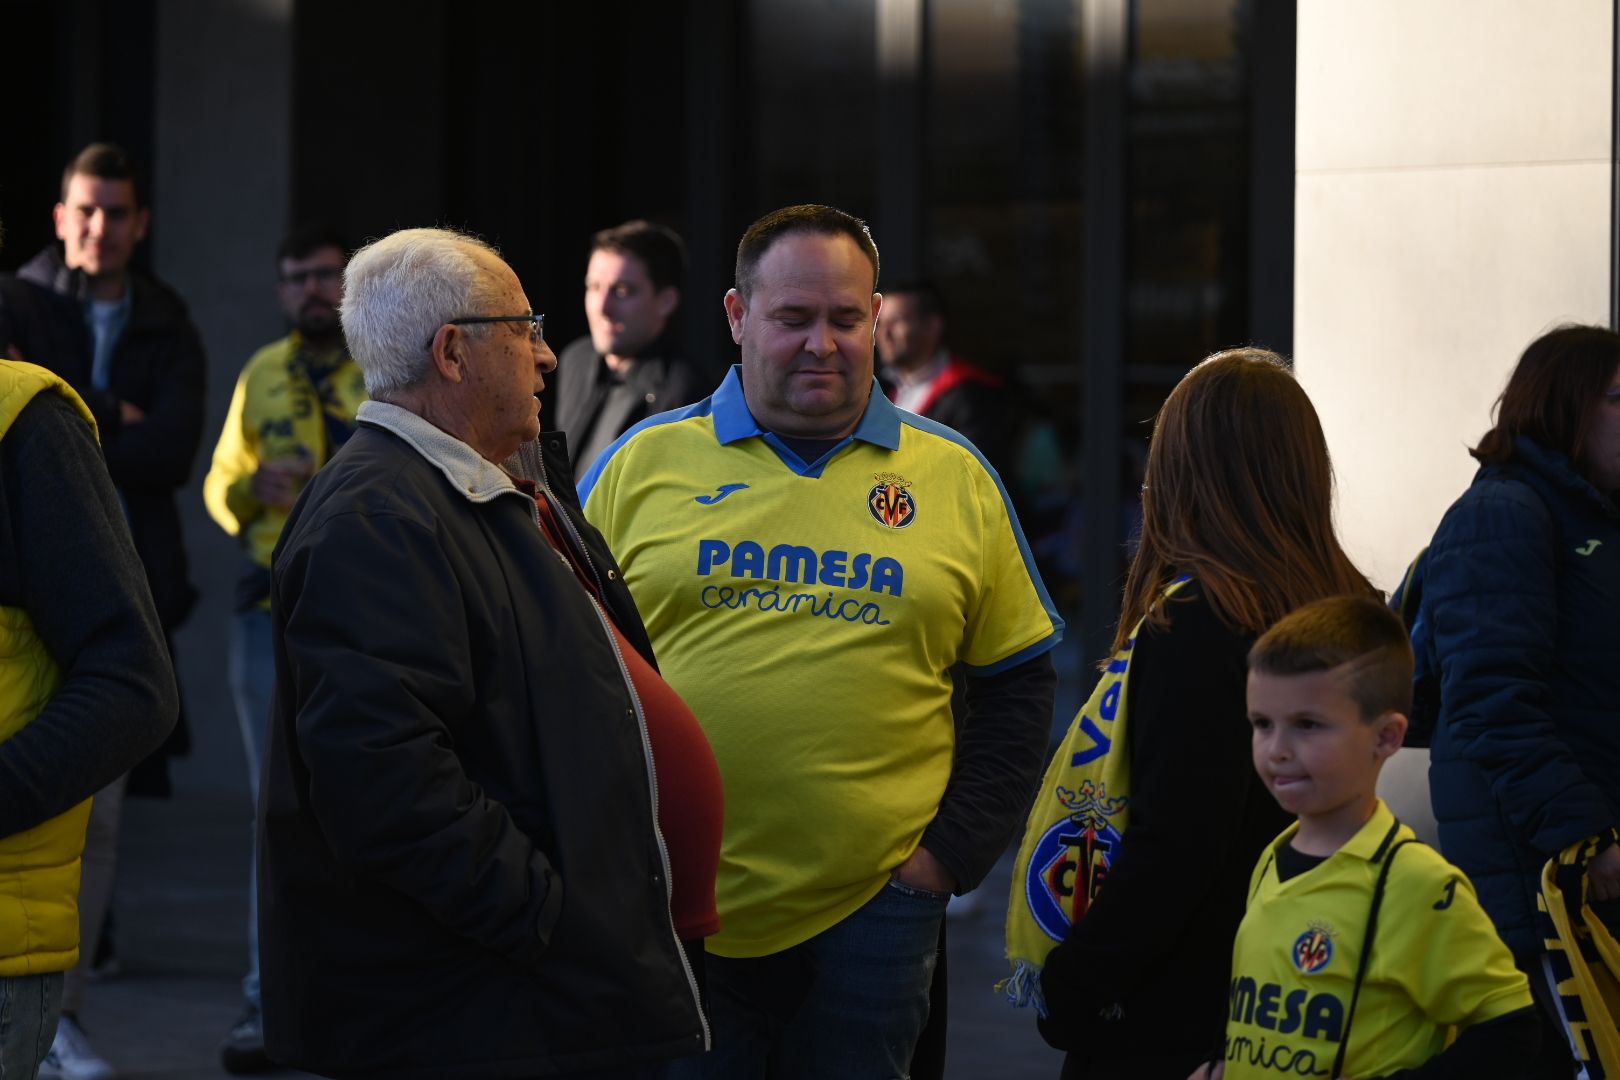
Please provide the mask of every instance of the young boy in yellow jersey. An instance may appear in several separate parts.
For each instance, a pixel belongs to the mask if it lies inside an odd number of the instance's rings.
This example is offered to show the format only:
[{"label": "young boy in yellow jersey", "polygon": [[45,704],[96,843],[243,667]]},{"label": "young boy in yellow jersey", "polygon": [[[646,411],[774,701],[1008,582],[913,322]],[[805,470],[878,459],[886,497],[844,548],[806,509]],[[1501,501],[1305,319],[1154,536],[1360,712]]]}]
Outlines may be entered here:
[{"label": "young boy in yellow jersey", "polygon": [[1374,790],[1382,764],[1400,748],[1407,726],[1413,661],[1404,626],[1396,615],[1370,598],[1337,597],[1312,603],[1283,618],[1256,642],[1249,653],[1248,703],[1255,768],[1278,802],[1300,819],[1264,851],[1253,874],[1247,910],[1235,940],[1225,1048],[1191,1080],[1232,1080],[1308,1076],[1362,1080],[1529,1075],[1540,1031],[1527,984],[1483,911],[1467,878],[1396,819]]}]

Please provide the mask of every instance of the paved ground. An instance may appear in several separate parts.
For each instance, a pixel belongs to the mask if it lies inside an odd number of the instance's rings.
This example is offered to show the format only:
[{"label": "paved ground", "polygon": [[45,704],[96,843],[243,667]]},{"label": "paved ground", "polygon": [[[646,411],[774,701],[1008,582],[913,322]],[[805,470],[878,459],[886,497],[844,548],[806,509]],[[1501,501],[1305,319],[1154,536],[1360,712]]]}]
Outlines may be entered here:
[{"label": "paved ground", "polygon": [[[121,974],[92,986],[82,1018],[97,1048],[129,1080],[217,1080],[227,1075],[218,1067],[217,1043],[239,1012],[239,979],[244,965],[248,836],[246,802],[217,795],[183,794],[169,802],[134,800],[127,802],[116,903]],[[1009,870],[1005,859],[986,891],[979,910],[951,924],[951,1019],[948,1076],[956,1080],[1053,1080],[1060,1058],[1039,1041],[1029,1016],[1006,1007],[990,990],[1003,971],[1001,932]]]},{"label": "paved ground", "polygon": [[[131,800],[126,802],[115,901],[120,974],[91,985],[81,1018],[98,1052],[108,1059],[126,1080],[213,1080],[227,1075],[218,1065],[217,1044],[241,1011],[240,979],[246,965],[245,932],[249,834],[246,801],[192,794],[169,801]],[[305,1074],[284,1071],[274,1075],[291,1078]]]}]

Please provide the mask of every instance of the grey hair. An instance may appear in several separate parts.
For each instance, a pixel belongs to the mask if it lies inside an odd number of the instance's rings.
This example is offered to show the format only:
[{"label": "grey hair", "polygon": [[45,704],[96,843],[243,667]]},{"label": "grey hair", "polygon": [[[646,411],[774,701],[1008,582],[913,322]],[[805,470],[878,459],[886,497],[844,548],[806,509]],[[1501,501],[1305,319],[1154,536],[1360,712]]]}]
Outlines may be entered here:
[{"label": "grey hair", "polygon": [[340,308],[341,324],[350,353],[362,370],[369,396],[381,401],[426,379],[430,364],[430,342],[441,326],[453,318],[476,314],[495,297],[496,285],[477,252],[500,258],[495,248],[472,236],[441,228],[413,228],[398,231],[362,246],[349,261],[344,272],[344,293]]}]

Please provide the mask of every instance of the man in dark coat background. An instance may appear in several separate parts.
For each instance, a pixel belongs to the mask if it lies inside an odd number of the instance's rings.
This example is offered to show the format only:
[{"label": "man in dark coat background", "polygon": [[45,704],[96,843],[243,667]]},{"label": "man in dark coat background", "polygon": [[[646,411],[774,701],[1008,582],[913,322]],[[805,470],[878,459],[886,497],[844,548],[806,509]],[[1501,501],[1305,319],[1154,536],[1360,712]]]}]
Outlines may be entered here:
[{"label": "man in dark coat background", "polygon": [[568,435],[570,459],[579,475],[628,428],[648,416],[691,403],[709,393],[709,380],[675,349],[675,321],[682,299],[686,256],[683,242],[672,230],[646,221],[635,220],[595,233],[585,279],[585,307],[590,333],[567,345],[559,359],[554,423],[547,425]]},{"label": "man in dark coat background", "polygon": [[[53,209],[58,244],[49,246],[20,269],[17,277],[64,300],[53,309],[14,281],[5,298],[24,300],[17,320],[48,332],[38,339],[50,354],[26,357],[65,378],[89,407],[97,423],[107,467],[124,512],[172,658],[174,631],[190,613],[198,595],[190,582],[176,494],[189,478],[203,428],[206,363],[201,340],[182,300],[164,284],[131,268],[133,254],[151,221],[134,164],[118,146],[99,142],[83,149],[64,169],[61,200]],[[87,837],[80,900],[82,950],[78,965],[67,975],[60,1028],[45,1069],[68,1075],[110,1075],[111,1067],[94,1052],[77,1024],[90,966],[94,963],[111,894],[120,811],[126,784],[132,793],[167,795],[166,757],[186,752],[189,742],[182,709],[181,719],[160,751],[96,795]],[[63,310],[79,315],[78,342],[72,343],[71,313],[64,323]]]},{"label": "man in dark coat background", "polygon": [[[161,282],[131,268],[134,249],[145,236],[150,220],[133,164],[122,150],[109,144],[92,144],[69,163],[54,216],[59,243],[46,248],[18,270],[19,277],[77,302],[88,331],[88,352],[72,359],[89,368],[57,370],[80,394],[96,417],[111,476],[125,503],[135,544],[145,566],[162,626],[171,633],[189,613],[197,595],[190,582],[175,493],[188,481],[202,435],[206,365],[201,339],[180,296]],[[37,362],[51,367],[53,358],[43,357]]]}]

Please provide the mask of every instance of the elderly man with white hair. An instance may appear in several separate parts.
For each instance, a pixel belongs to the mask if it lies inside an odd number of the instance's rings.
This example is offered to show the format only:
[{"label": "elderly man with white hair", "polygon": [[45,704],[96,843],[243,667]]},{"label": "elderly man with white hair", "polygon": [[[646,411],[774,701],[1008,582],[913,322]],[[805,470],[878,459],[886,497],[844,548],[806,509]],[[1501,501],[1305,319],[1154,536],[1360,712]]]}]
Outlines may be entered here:
[{"label": "elderly man with white hair", "polygon": [[713,858],[718,859],[719,783],[702,731],[653,668],[646,635],[611,553],[577,508],[560,435],[541,436],[536,395],[556,363],[516,275],[487,244],[444,229],[407,229],[369,244],[349,261],[340,318],[372,400],[359,408],[357,433],[311,481],[290,516],[273,559],[273,615],[276,687],[260,816],[260,903],[263,1012],[267,1051],[274,1060],[336,1077],[424,1078],[653,1075],[658,1061],[705,1048],[708,1032],[698,993],[699,942],[681,943],[681,889],[701,891],[707,833],[673,825],[668,843],[659,823],[713,818]]}]

